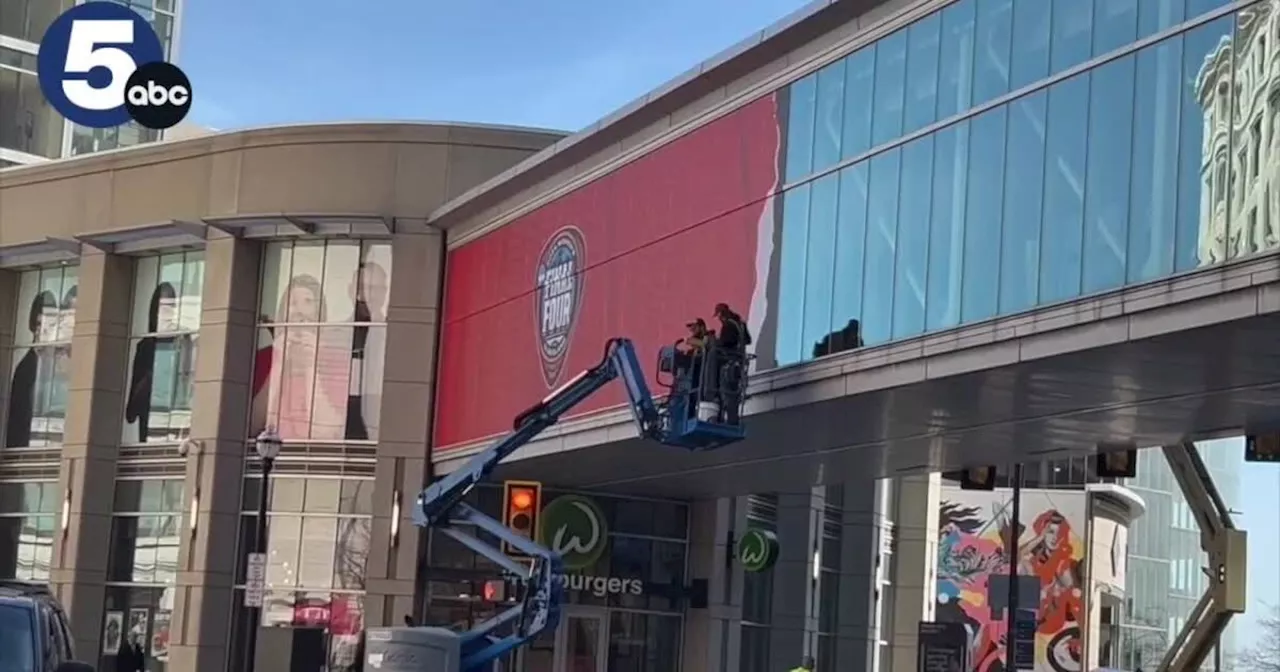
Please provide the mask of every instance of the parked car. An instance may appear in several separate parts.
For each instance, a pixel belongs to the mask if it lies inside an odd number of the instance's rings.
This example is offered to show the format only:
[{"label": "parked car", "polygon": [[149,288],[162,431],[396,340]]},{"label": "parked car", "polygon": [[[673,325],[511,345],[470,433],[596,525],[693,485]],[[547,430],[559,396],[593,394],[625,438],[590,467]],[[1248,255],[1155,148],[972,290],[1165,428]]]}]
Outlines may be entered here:
[{"label": "parked car", "polygon": [[75,660],[69,625],[65,612],[46,584],[0,579],[0,672],[95,672],[92,665]]}]

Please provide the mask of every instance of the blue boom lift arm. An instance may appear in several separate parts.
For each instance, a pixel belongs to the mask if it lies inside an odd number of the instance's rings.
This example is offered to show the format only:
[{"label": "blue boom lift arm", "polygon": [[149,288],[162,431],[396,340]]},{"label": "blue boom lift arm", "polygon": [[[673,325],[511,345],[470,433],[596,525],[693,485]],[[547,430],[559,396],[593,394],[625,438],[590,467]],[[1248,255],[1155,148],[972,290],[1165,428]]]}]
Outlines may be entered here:
[{"label": "blue boom lift arm", "polygon": [[[699,381],[691,381],[691,373],[676,374],[674,347],[662,348],[659,369],[673,373],[673,394],[661,405],[652,398],[632,342],[624,337],[609,340],[601,363],[579,374],[515,418],[512,432],[469,460],[467,464],[427,487],[419,496],[413,512],[413,522],[420,527],[432,527],[502,567],[520,586],[519,603],[461,635],[462,672],[479,672],[509,652],[558,625],[565,594],[560,578],[565,569],[559,555],[463,502],[465,496],[504,460],[617,377],[624,383],[633,415],[642,436],[662,443],[696,450],[715,448],[744,438],[741,426],[701,420],[687,405],[699,403]],[[485,541],[459,528],[458,524],[471,525],[490,534],[528,556],[531,561],[527,566]],[[510,624],[510,634],[500,636],[494,633]]]}]

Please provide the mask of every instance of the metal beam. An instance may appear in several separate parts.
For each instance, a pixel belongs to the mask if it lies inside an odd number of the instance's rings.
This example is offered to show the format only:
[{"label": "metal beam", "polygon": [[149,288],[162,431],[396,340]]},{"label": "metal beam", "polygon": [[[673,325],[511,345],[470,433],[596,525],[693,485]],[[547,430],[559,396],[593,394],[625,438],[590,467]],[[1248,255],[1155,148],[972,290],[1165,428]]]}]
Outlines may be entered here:
[{"label": "metal beam", "polygon": [[1237,529],[1194,443],[1186,443],[1163,447],[1164,456],[1201,530],[1201,547],[1209,557],[1209,585],[1169,648],[1156,672],[1193,672],[1199,669],[1211,652],[1235,614],[1244,612],[1246,606],[1247,568],[1247,536],[1244,530]]}]

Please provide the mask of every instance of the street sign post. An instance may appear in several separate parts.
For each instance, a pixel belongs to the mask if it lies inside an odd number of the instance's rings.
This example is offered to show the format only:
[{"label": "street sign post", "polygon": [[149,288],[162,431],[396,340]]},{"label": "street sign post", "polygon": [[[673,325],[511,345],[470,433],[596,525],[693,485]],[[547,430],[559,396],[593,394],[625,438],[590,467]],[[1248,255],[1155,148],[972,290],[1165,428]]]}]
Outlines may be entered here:
[{"label": "street sign post", "polygon": [[266,553],[250,553],[247,557],[246,582],[244,606],[252,608],[262,608],[265,592],[266,562]]}]

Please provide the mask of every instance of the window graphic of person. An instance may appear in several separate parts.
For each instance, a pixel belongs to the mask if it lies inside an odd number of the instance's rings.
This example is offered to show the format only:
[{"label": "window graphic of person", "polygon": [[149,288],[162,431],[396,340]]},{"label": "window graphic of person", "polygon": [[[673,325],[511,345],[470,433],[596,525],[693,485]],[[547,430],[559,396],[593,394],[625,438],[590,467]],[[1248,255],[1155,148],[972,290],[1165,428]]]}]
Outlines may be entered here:
[{"label": "window graphic of person", "polygon": [[[272,360],[268,385],[266,424],[275,428],[281,438],[332,440],[343,438],[351,356],[349,344],[342,344],[332,335],[343,330],[319,327],[326,317],[319,280],[309,275],[298,275],[290,281],[278,307],[271,349]],[[280,326],[280,322],[286,325],[314,324],[318,326]]]},{"label": "window graphic of person", "polygon": [[[31,445],[32,422],[36,403],[36,394],[40,373],[40,353],[35,347],[28,349],[15,367],[11,387],[5,441],[5,447],[25,447]],[[49,322],[56,322],[58,309],[57,300],[52,292],[42,290],[34,299],[29,310],[28,328],[31,332],[33,344],[48,340],[56,326]]]},{"label": "window graphic of person", "polygon": [[137,442],[147,442],[150,437],[150,419],[153,403],[159,400],[163,405],[171,395],[172,390],[162,389],[166,381],[161,381],[160,400],[155,398],[156,387],[155,374],[158,350],[163,349],[171,360],[173,354],[175,338],[155,335],[177,331],[177,293],[169,282],[162,282],[153,290],[148,311],[147,336],[141,339],[135,349],[130,387],[126,407],[125,422],[137,428]]},{"label": "window graphic of person", "polygon": [[[367,440],[376,436],[379,421],[382,374],[385,339],[377,337],[370,339],[370,327],[358,326],[354,329],[351,358],[350,391],[348,396],[345,438],[352,440]],[[350,290],[354,305],[353,323],[385,323],[388,282],[387,273],[380,264],[371,262],[361,264],[352,280]],[[374,385],[377,389],[365,390],[365,383]]]}]

